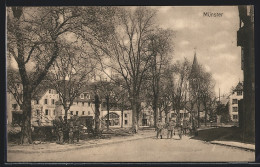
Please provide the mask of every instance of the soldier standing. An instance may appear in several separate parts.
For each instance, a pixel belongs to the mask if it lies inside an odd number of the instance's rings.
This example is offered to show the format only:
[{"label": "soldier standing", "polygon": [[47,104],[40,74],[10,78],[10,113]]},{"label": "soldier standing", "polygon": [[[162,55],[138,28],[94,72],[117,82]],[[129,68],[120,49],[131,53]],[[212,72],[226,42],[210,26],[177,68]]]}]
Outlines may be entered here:
[{"label": "soldier standing", "polygon": [[160,135],[161,140],[162,138],[162,132],[163,126],[160,120],[159,120],[157,124],[157,139],[159,136]]},{"label": "soldier standing", "polygon": [[167,132],[167,137],[168,139],[170,135],[170,138],[172,138],[173,130],[173,122],[170,120],[167,127],[168,133]]}]

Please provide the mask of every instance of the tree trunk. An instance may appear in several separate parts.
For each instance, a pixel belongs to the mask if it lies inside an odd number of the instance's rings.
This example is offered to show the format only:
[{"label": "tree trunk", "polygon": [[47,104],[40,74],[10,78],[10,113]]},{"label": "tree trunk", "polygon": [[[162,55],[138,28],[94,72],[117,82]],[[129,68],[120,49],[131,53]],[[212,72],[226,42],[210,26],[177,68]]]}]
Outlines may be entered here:
[{"label": "tree trunk", "polygon": [[96,93],[95,96],[95,134],[99,134],[100,130],[99,128],[100,126],[100,122],[99,118],[100,114],[99,106],[100,104],[99,97]]},{"label": "tree trunk", "polygon": [[66,141],[69,141],[69,135],[68,120],[68,112],[70,107],[66,107],[64,108],[65,112],[64,120],[63,129],[63,133],[64,137],[63,135],[64,141],[68,142]]},{"label": "tree trunk", "polygon": [[66,107],[64,108],[65,112],[64,121],[66,125],[67,123],[68,117],[68,113],[69,107]]},{"label": "tree trunk", "polygon": [[32,143],[32,139],[31,134],[32,133],[31,126],[31,93],[26,90],[26,85],[24,88],[22,111],[23,110],[22,118],[23,117],[22,121],[21,134],[21,138],[20,143],[23,144],[30,144]]},{"label": "tree trunk", "polygon": [[179,125],[180,123],[180,109],[178,107],[176,110],[177,117],[176,115],[176,124]]},{"label": "tree trunk", "polygon": [[207,126],[207,112],[208,112],[206,107],[205,110],[205,126]]},{"label": "tree trunk", "polygon": [[138,123],[139,119],[137,118],[139,118],[139,114],[140,104],[138,95],[135,95],[132,100],[132,104],[131,102],[132,108],[132,128],[135,129],[136,132],[138,132]]},{"label": "tree trunk", "polygon": [[132,127],[134,130],[137,124],[137,121],[136,123],[137,120],[136,116],[137,114],[137,105],[134,101],[136,100],[133,100],[132,105]]},{"label": "tree trunk", "polygon": [[163,111],[159,110],[160,120],[162,123],[162,112]]},{"label": "tree trunk", "polygon": [[154,127],[156,127],[157,123],[157,116],[158,118],[157,114],[158,116],[157,111],[157,107],[153,107],[154,117]]},{"label": "tree trunk", "polygon": [[121,112],[121,128],[123,128],[123,122],[124,124],[123,119],[123,113],[124,109],[122,107]]},{"label": "tree trunk", "polygon": [[199,102],[197,106],[198,112],[198,129],[200,126],[200,104]]},{"label": "tree trunk", "polygon": [[107,113],[107,131],[109,131],[109,96],[106,97]]},{"label": "tree trunk", "polygon": [[165,112],[166,116],[165,121],[167,123],[169,123],[169,114],[168,116],[169,112],[168,110],[166,111]]}]

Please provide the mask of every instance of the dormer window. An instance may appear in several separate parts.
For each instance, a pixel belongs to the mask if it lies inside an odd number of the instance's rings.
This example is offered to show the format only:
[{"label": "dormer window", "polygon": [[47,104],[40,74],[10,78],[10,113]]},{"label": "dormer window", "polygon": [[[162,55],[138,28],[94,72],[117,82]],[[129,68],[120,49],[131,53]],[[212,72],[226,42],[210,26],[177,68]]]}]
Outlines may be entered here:
[{"label": "dormer window", "polygon": [[90,99],[90,95],[88,94],[86,94],[87,99]]},{"label": "dormer window", "polygon": [[237,91],[237,95],[240,96],[242,95],[242,91]]},{"label": "dormer window", "polygon": [[81,94],[80,97],[82,99],[84,99],[84,94]]},{"label": "dormer window", "polygon": [[51,88],[49,91],[49,94],[51,94]]}]

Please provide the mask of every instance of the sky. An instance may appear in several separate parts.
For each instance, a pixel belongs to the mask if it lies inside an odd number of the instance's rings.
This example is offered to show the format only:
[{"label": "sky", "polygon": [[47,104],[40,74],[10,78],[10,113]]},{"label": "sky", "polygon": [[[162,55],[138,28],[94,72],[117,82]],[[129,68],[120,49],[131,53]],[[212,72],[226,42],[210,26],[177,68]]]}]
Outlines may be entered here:
[{"label": "sky", "polygon": [[[188,60],[192,61],[194,56],[195,49],[196,47],[196,52],[198,63],[204,66],[207,71],[212,73],[212,75],[216,83],[215,90],[218,96],[219,90],[221,95],[229,93],[232,86],[236,86],[239,81],[243,81],[243,72],[241,69],[241,48],[237,46],[237,31],[239,28],[239,19],[237,6],[163,6],[159,7],[151,7],[158,10],[157,17],[157,21],[161,28],[168,28],[174,30],[175,34],[173,60],[183,60],[185,56]],[[211,17],[203,16],[203,12],[222,13],[222,17]]]}]

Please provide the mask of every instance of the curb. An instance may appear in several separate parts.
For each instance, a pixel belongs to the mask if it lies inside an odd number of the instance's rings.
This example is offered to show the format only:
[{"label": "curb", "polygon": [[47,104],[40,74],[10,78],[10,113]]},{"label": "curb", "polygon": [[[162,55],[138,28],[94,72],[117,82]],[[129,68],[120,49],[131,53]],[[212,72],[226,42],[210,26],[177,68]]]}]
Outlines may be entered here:
[{"label": "curb", "polygon": [[219,143],[213,142],[209,142],[209,143],[218,145],[231,147],[241,149],[248,151],[252,151],[255,152],[255,149],[248,148],[239,146],[236,146],[228,144]]},{"label": "curb", "polygon": [[37,151],[33,150],[35,151],[29,150],[7,150],[8,153],[29,153],[27,154],[32,153],[42,153],[59,152],[75,150],[80,149],[90,148],[97,147],[105,145],[121,143],[129,141],[133,141],[138,140],[150,138],[155,137],[153,136],[148,136],[146,137],[138,138],[122,140],[120,141],[115,141],[103,143],[87,145],[83,145],[78,147],[68,148],[64,148],[56,150],[47,150]]}]

